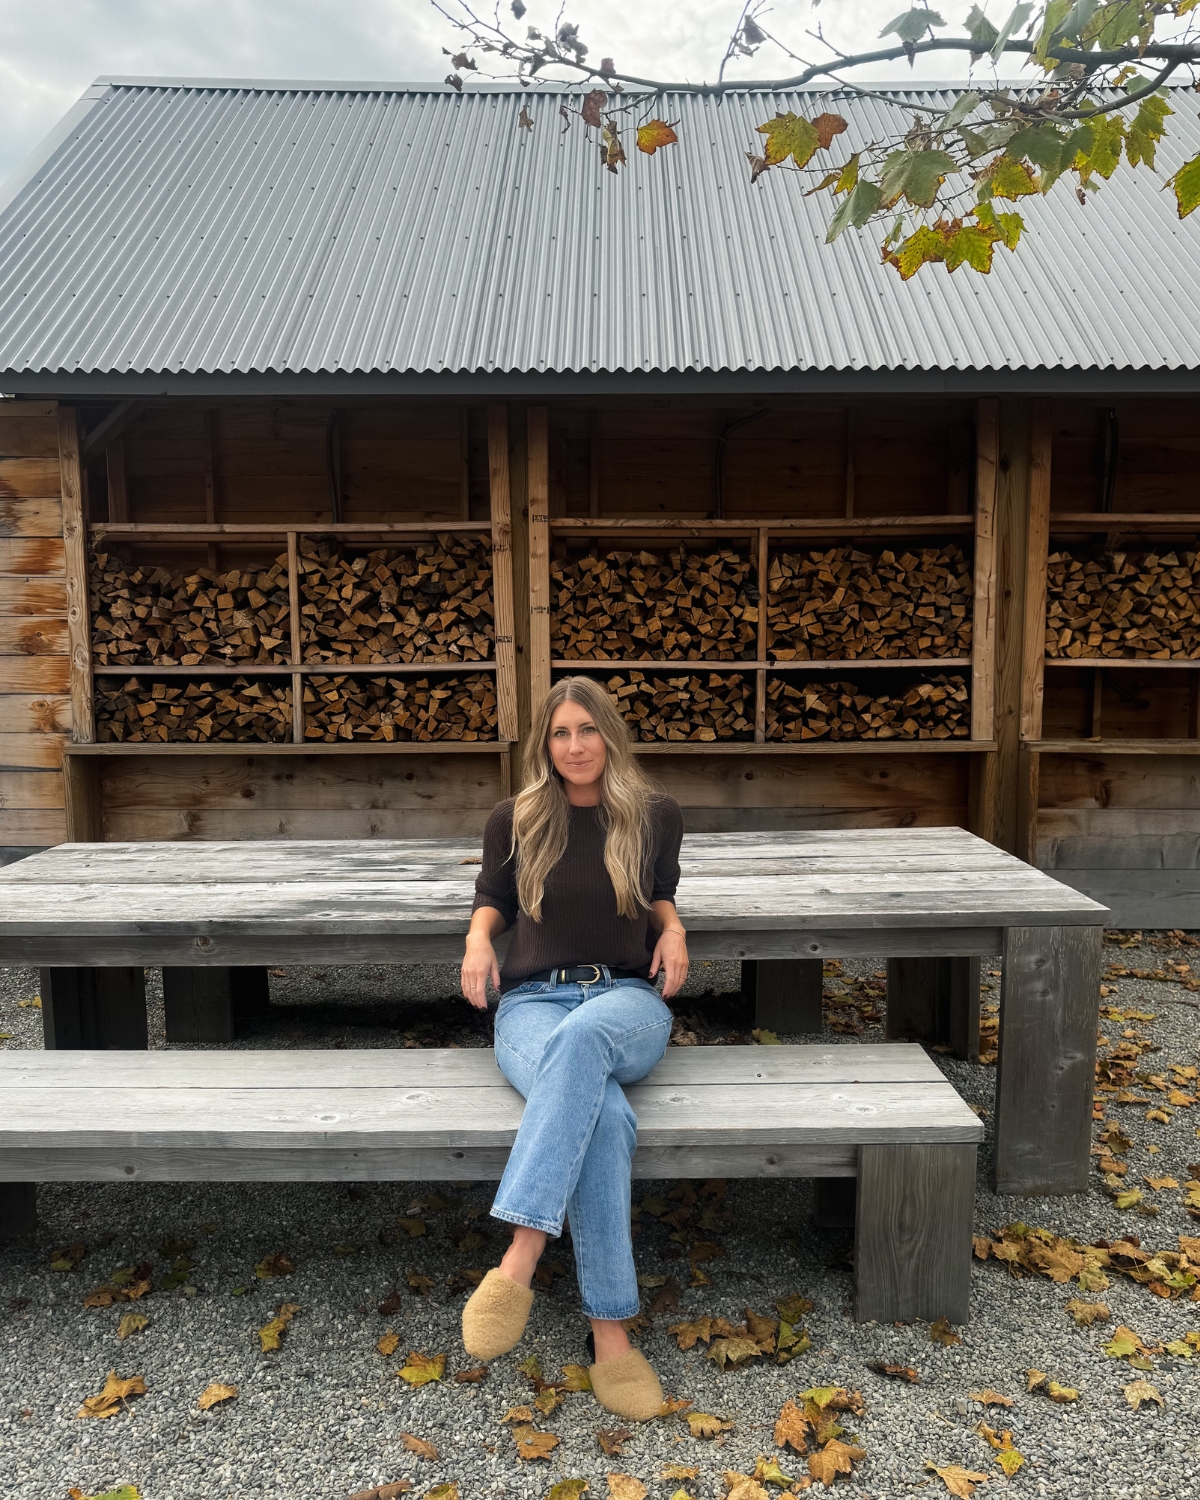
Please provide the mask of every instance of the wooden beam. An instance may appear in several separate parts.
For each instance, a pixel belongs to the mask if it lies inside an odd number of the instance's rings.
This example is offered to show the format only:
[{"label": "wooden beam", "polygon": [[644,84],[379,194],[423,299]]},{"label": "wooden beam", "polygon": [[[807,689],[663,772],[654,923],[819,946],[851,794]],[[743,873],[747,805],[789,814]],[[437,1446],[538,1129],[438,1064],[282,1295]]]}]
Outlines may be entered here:
[{"label": "wooden beam", "polygon": [[117,436],[109,446],[107,452],[108,512],[108,522],[113,523],[125,522],[129,519],[124,439]]},{"label": "wooden beam", "polygon": [[516,741],[519,731],[515,653],[511,483],[510,479],[508,413],[504,405],[492,405],[488,410],[489,482],[492,528],[493,562],[493,585],[498,733],[500,740]]},{"label": "wooden beam", "polygon": [[59,452],[63,508],[63,532],[66,561],[67,616],[72,669],[71,676],[72,738],[80,742],[91,742],[94,738],[88,585],[86,521],[83,500],[82,473],[77,412],[72,408],[60,408],[58,412]]},{"label": "wooden beam", "polygon": [[1019,841],[1020,737],[1024,658],[1025,591],[1028,551],[1028,509],[1031,460],[1031,403],[1024,398],[1005,398],[1000,402],[996,518],[996,681],[994,738],[997,744],[995,769],[993,842],[1014,853]]},{"label": "wooden beam", "polygon": [[1051,496],[1052,430],[1050,415],[1044,403],[1038,403],[1032,415],[1029,457],[1029,494],[1024,587],[1023,658],[1021,693],[1021,734],[1024,739],[1041,738],[1043,702],[1043,673]]},{"label": "wooden beam", "polygon": [[972,740],[991,740],[994,732],[996,596],[995,514],[998,464],[999,409],[997,400],[989,398],[976,403],[976,453],[972,685]]},{"label": "wooden beam", "polygon": [[87,436],[82,445],[81,462],[85,466],[100,453],[106,450],[110,444],[134,422],[147,404],[142,400],[126,400],[119,403]]},{"label": "wooden beam", "polygon": [[531,407],[527,414],[527,457],[529,522],[530,680],[531,714],[536,714],[549,691],[551,683],[550,658],[550,630],[549,535],[548,512],[549,494],[548,415],[545,407]]}]

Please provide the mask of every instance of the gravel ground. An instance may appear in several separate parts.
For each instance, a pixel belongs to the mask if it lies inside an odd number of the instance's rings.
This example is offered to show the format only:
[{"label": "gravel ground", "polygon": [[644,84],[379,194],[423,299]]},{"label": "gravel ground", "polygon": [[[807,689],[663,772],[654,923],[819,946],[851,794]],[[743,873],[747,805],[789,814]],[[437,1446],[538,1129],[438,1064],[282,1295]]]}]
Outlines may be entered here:
[{"label": "gravel ground", "polygon": [[[836,1488],[855,1498],[947,1493],[926,1462],[989,1473],[992,1494],[1180,1500],[1200,1494],[1200,1360],[1155,1353],[1145,1373],[1103,1353],[1115,1325],[1125,1323],[1153,1347],[1200,1329],[1200,1301],[1165,1300],[1124,1276],[1094,1295],[1034,1275],[1015,1280],[996,1260],[974,1263],[971,1321],[951,1348],[932,1341],[928,1326],[856,1326],[850,1319],[849,1234],[814,1229],[807,1182],[732,1181],[712,1234],[726,1254],[705,1264],[712,1285],[694,1288],[668,1226],[643,1211],[635,1243],[640,1274],[683,1281],[678,1311],[657,1318],[640,1340],[669,1393],[734,1423],[717,1441],[695,1439],[678,1416],[638,1427],[616,1458],[603,1455],[595,1433],[618,1426],[587,1394],[571,1394],[539,1427],[561,1439],[548,1462],[522,1463],[501,1418],[533,1395],[516,1361],[535,1351],[549,1380],[568,1362],[588,1362],[568,1246],[551,1248],[567,1271],[538,1297],[526,1342],[477,1385],[453,1383],[451,1374],[470,1366],[458,1336],[464,1270],[494,1265],[505,1241],[486,1217],[490,1185],[51,1185],[41,1188],[37,1242],[0,1249],[0,1493],[15,1500],[65,1500],[73,1485],[87,1496],[132,1483],[146,1500],[343,1500],[355,1490],[408,1477],[415,1496],[453,1480],[463,1500],[502,1495],[540,1500],[561,1478],[584,1477],[602,1498],[610,1471],[635,1475],[663,1500],[680,1486],[658,1477],[665,1463],[698,1467],[690,1495],[723,1496],[723,1471],[752,1472],[758,1454],[774,1455],[773,1426],[782,1403],[811,1386],[834,1385],[862,1391],[866,1413],[844,1419],[867,1456]],[[238,1047],[487,1045],[489,1025],[453,1000],[453,970],[436,969],[286,970],[272,975],[272,1014]],[[1017,1219],[1086,1241],[1139,1235],[1148,1248],[1178,1249],[1177,1234],[1200,1234],[1179,1188],[1151,1189],[1142,1175],[1185,1181],[1200,1152],[1200,1107],[1172,1106],[1167,1125],[1143,1118],[1166,1095],[1141,1087],[1151,1104],[1104,1107],[1131,1140],[1125,1184],[1142,1184],[1144,1203],[1119,1212],[1098,1169],[1088,1194],[1064,1199],[999,1199],[986,1189],[988,1148],[981,1153],[975,1232],[984,1236]],[[1200,949],[1148,940],[1105,949],[1106,962],[1146,970],[1188,963],[1175,982],[1116,977],[1102,1004],[1153,1013],[1153,1020],[1104,1018],[1100,1032],[1114,1045],[1130,1030],[1159,1049],[1136,1065],[1146,1073],[1197,1064],[1200,1006],[1178,979],[1200,974]],[[669,1322],[722,1314],[735,1323],[792,1292],[811,1297],[810,1350],[786,1366],[761,1363],[721,1375],[700,1346],[682,1353],[666,1330]],[[732,966],[702,966],[678,1012],[703,1041],[747,1035]],[[84,1310],[83,1297],[120,1267],[152,1262],[155,1291],[134,1305],[150,1322],[122,1343],[117,1324],[130,1305]],[[0,972],[0,1047],[40,1047],[35,973]],[[144,1377],[148,1391],[107,1422],[74,1417],[111,1371]],[[995,1069],[938,1058],[948,1076],[990,1127]],[[1011,1433],[1027,1463],[1009,1482],[976,1427],[982,1417]],[[395,1376],[409,1350],[447,1355],[446,1379],[413,1390]],[[300,1306],[277,1354],[260,1353],[256,1333],[286,1300]],[[1077,1403],[1062,1406],[1024,1388],[1029,1366],[1080,1392]],[[1112,1320],[1079,1329],[1063,1309],[1074,1296],[1105,1301]],[[1144,1375],[1164,1401],[1131,1411],[1122,1388]],[[238,1397],[202,1413],[196,1399],[211,1381],[237,1385]],[[256,1279],[255,1263],[282,1251],[295,1265],[282,1279]],[[868,1360],[917,1367],[919,1385],[872,1374]],[[151,970],[151,1046],[164,1046],[158,975]],[[73,1272],[51,1270],[52,1252],[75,1243],[87,1247]],[[984,1409],[968,1396],[986,1387],[1013,1398],[1013,1407]],[[403,1446],[405,1432],[434,1443],[439,1458],[423,1460]],[[635,1199],[666,1195],[676,1184],[636,1184]],[[409,1239],[397,1218],[421,1217],[426,1233]],[[391,1358],[374,1347],[389,1328],[400,1338]],[[779,1454],[786,1474],[805,1475],[805,1459]],[[433,1278],[427,1295],[410,1288],[409,1272]],[[870,978],[871,964],[846,964],[846,978]],[[400,1310],[382,1317],[377,1305],[396,1291]],[[998,997],[998,962],[984,972]],[[162,1289],[174,1264],[180,1286]]]}]

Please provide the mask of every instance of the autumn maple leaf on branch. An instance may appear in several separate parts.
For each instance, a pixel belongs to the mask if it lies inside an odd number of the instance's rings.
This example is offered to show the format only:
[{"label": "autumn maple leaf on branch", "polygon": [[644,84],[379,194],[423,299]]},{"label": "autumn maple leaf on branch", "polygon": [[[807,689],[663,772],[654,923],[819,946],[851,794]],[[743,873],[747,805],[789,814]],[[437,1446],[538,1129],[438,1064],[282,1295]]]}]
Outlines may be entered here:
[{"label": "autumn maple leaf on branch", "polygon": [[[757,127],[761,142],[746,142],[750,184],[782,171],[802,175],[806,194],[824,194],[832,201],[826,241],[831,244],[849,228],[886,227],[880,253],[906,280],[928,263],[989,273],[996,245],[1015,250],[1026,227],[1015,203],[1048,194],[1065,178],[1083,204],[1121,167],[1155,169],[1156,154],[1188,86],[1200,89],[1200,0],[1051,0],[1006,4],[989,18],[986,4],[959,5],[953,24],[929,3],[916,3],[886,24],[872,50],[844,54],[810,24],[803,43],[818,56],[804,57],[768,25],[768,0],[744,0],[712,83],[691,83],[643,76],[623,70],[608,55],[595,62],[578,26],[560,13],[550,32],[511,25],[497,7],[490,19],[474,11],[471,0],[431,0],[460,35],[448,84],[463,90],[463,74],[510,79],[533,92],[546,83],[558,84],[558,113],[568,129],[577,118],[611,174],[629,165],[623,143],[631,131],[638,151],[647,156],[678,142],[678,121],[668,121],[671,97],[790,92],[824,79],[833,93],[872,98],[897,111],[896,132],[847,154],[837,149],[849,123],[838,113],[779,113]],[[945,109],[917,109],[854,79],[856,69],[931,53],[961,53],[971,84]],[[1181,220],[1200,206],[1200,153],[1167,178]],[[727,78],[737,62],[774,51],[799,67],[790,77]],[[1000,84],[995,67],[1004,59],[1018,61],[1029,82]],[[535,118],[524,104],[513,128],[534,129]],[[511,16],[519,24],[528,12],[524,0],[510,0]]]}]

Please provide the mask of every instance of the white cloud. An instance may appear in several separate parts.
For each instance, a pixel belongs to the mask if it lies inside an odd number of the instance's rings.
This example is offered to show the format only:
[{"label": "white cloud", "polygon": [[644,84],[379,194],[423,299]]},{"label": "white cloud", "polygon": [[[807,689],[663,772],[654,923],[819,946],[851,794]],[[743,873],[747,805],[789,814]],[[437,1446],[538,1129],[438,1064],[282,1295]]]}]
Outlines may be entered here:
[{"label": "white cloud", "polygon": [[[104,74],[421,81],[442,79],[448,70],[441,48],[456,45],[453,30],[427,0],[57,0],[53,3],[10,0],[0,7],[0,180],[22,160],[97,76]],[[612,54],[621,66],[658,77],[697,79],[713,77],[741,5],[708,3],[697,7],[601,4],[601,0],[578,0],[566,9],[597,56]],[[794,0],[770,13],[767,23],[799,53],[819,57],[821,47],[805,33],[818,21],[838,48],[873,46],[880,28],[904,7],[904,0],[827,0],[814,12],[806,0]],[[965,60],[953,55],[920,60],[914,76],[903,63],[873,69],[863,77],[961,77]],[[753,64],[740,63],[735,76],[780,76],[795,72],[797,65],[766,49]],[[559,6],[538,1],[520,25],[552,26]],[[952,20],[964,6],[942,5]]]}]

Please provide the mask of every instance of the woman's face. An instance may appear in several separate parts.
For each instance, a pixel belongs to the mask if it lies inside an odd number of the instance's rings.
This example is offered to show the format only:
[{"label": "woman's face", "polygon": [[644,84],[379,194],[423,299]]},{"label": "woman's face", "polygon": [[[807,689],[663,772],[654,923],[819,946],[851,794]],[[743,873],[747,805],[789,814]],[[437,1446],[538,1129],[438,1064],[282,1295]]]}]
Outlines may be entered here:
[{"label": "woman's face", "polygon": [[606,746],[588,711],[578,703],[566,701],[557,708],[552,717],[549,732],[549,746],[553,764],[569,789],[593,788],[598,794],[600,781],[606,765]]}]

